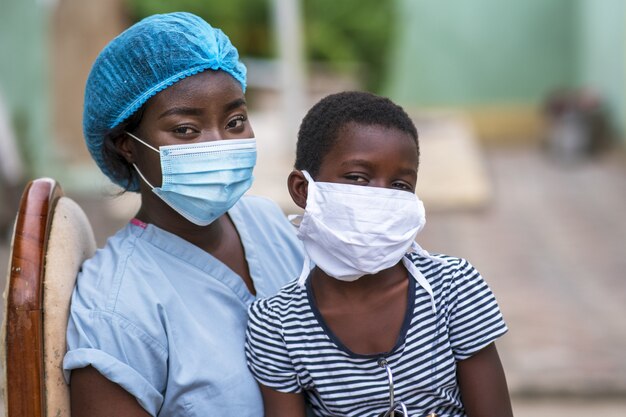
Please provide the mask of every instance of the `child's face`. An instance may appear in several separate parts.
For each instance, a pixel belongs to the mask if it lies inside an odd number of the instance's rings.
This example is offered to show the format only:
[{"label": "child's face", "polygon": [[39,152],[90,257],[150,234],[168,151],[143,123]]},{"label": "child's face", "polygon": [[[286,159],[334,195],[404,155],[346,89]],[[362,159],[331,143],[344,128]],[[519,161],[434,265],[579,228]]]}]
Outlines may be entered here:
[{"label": "child's face", "polygon": [[415,192],[418,164],[418,156],[416,143],[409,134],[398,129],[385,127],[377,125],[365,125],[354,123],[349,123],[340,130],[334,145],[323,159],[316,180],[320,182],[331,182],[397,189]]}]

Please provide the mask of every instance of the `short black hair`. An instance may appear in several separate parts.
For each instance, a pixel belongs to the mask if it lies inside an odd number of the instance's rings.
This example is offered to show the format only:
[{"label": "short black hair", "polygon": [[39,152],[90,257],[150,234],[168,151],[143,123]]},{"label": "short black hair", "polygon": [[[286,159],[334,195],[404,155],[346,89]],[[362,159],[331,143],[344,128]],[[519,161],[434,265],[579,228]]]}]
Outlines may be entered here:
[{"label": "short black hair", "polygon": [[347,91],[329,95],[319,101],[306,114],[299,128],[294,168],[298,170],[307,170],[314,178],[318,173],[323,159],[333,146],[338,136],[339,131],[347,124],[352,122],[364,125],[377,125],[389,128],[394,128],[407,133],[415,140],[419,161],[419,147],[417,130],[413,122],[401,106],[393,103],[390,99],[367,92]]}]

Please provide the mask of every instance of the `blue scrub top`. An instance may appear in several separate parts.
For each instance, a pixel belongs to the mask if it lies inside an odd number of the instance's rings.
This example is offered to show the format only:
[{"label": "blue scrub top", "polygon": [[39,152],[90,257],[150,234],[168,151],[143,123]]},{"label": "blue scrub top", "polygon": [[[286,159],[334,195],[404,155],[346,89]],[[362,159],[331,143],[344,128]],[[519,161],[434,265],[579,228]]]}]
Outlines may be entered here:
[{"label": "blue scrub top", "polygon": [[[256,297],[250,293],[242,279],[212,255],[182,239],[153,225],[143,227],[130,223],[107,241],[106,245],[82,266],[73,295],[67,333],[68,351],[63,361],[68,382],[71,370],[91,365],[107,378],[121,386],[137,398],[142,407],[154,416],[204,416],[230,415],[257,417],[263,415],[263,404],[257,384],[247,369],[244,348],[245,331],[248,319],[247,308]],[[259,197],[244,197],[228,212],[240,235],[258,298],[272,296],[286,283],[299,275],[303,262],[301,244],[281,210],[274,203]]]}]

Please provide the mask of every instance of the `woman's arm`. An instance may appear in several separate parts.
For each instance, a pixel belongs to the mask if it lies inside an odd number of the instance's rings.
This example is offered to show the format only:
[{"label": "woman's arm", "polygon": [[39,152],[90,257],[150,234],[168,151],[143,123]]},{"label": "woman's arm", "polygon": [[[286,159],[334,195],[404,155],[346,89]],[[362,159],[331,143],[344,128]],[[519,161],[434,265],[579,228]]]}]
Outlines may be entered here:
[{"label": "woman's arm", "polygon": [[274,390],[259,383],[263,397],[265,417],[306,417],[305,404],[303,395],[300,393],[282,393]]},{"label": "woman's arm", "polygon": [[150,415],[140,406],[135,397],[130,394],[118,385],[112,382],[100,374],[95,368],[88,366],[88,367],[72,370],[70,388],[71,413],[72,417],[108,417],[112,416],[127,417],[149,417]]},{"label": "woman's arm", "polygon": [[457,363],[457,376],[460,388],[462,400],[468,417],[509,417],[513,416],[506,379],[495,344],[493,342],[469,358]]}]

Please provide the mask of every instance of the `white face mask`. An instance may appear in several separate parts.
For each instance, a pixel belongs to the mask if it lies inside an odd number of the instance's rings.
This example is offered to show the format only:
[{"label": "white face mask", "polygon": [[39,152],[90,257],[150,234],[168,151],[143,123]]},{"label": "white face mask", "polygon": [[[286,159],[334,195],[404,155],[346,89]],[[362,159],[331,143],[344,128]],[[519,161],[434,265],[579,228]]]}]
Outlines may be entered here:
[{"label": "white face mask", "polygon": [[305,210],[298,228],[298,236],[303,242],[307,257],[299,282],[302,286],[309,273],[309,259],[328,275],[343,281],[353,281],[367,274],[373,274],[396,265],[408,251],[415,249],[422,250],[414,242],[415,237],[425,224],[425,212],[423,204],[414,193],[392,189],[336,183],[315,183],[307,171],[302,171],[308,182],[308,194]]}]

